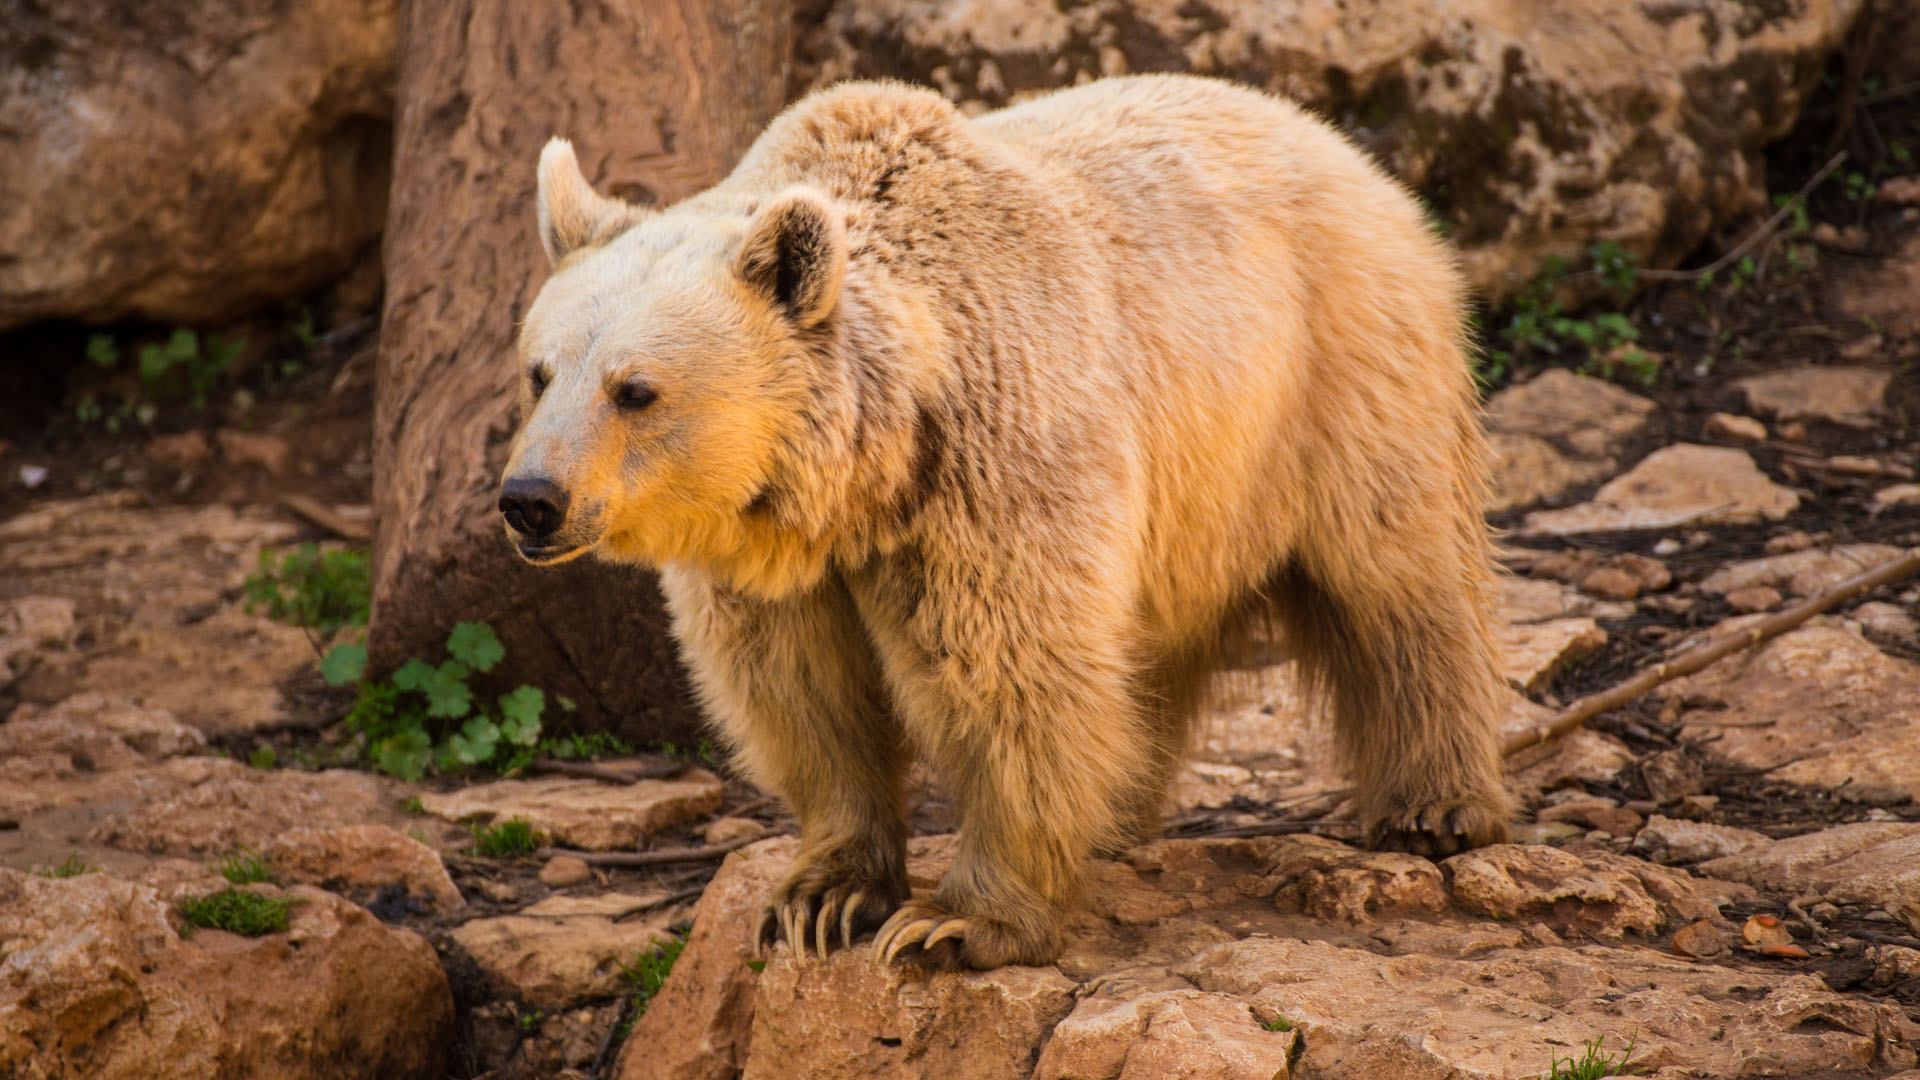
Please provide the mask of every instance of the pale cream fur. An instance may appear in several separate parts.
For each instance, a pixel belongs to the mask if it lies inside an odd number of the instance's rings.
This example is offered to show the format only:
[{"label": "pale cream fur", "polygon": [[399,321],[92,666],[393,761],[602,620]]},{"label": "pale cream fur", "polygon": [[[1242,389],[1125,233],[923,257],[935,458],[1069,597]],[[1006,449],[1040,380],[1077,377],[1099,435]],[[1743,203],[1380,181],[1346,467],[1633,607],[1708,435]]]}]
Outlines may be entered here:
[{"label": "pale cream fur", "polygon": [[[570,493],[566,524],[538,556],[548,562],[584,552],[658,567],[686,659],[708,708],[752,777],[787,796],[802,822],[802,851],[771,912],[797,949],[883,921],[881,947],[953,952],[972,966],[1052,960],[1089,852],[1123,846],[1152,830],[1207,672],[1252,623],[1275,621],[1328,701],[1373,844],[1439,853],[1505,838],[1509,806],[1494,740],[1500,696],[1485,622],[1482,445],[1465,355],[1459,275],[1412,199],[1329,127],[1288,103],[1218,81],[1160,76],[1106,80],[969,120],[931,91],[860,82],[810,95],[775,121],[725,182],[670,209],[648,214],[593,194],[564,143],[542,156],[542,236],[557,266],[525,322],[521,360],[552,380],[527,413],[508,476],[545,476]],[[963,812],[958,858],[936,894],[909,901],[904,869],[903,773],[913,754],[925,757]],[[659,394],[651,406],[623,412],[611,396],[637,379]]]}]

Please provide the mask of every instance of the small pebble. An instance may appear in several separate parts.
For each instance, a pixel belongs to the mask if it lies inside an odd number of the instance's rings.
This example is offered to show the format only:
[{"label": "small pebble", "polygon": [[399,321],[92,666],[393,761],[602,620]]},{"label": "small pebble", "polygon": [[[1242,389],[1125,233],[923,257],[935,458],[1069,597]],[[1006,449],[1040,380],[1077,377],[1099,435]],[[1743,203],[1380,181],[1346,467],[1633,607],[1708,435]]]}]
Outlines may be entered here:
[{"label": "small pebble", "polygon": [[1768,611],[1778,606],[1782,600],[1781,593],[1776,589],[1764,585],[1745,587],[1729,591],[1724,598],[1730,607],[1739,612],[1748,613]]},{"label": "small pebble", "polygon": [[1764,423],[1753,417],[1717,412],[1709,417],[1704,427],[1705,433],[1709,436],[1741,442],[1757,443],[1766,441],[1768,432]]},{"label": "small pebble", "polygon": [[555,855],[543,866],[538,875],[540,881],[551,888],[564,888],[584,883],[592,879],[592,871],[588,863],[578,857],[567,855]]},{"label": "small pebble", "polygon": [[704,827],[702,835],[708,845],[721,846],[745,839],[756,838],[765,834],[767,830],[765,825],[750,819],[730,816],[718,818]]},{"label": "small pebble", "polygon": [[1705,958],[1719,955],[1728,951],[1729,947],[1724,933],[1708,919],[1702,919],[1683,928],[1674,935],[1673,944],[1674,951],[1681,955],[1696,958]]}]

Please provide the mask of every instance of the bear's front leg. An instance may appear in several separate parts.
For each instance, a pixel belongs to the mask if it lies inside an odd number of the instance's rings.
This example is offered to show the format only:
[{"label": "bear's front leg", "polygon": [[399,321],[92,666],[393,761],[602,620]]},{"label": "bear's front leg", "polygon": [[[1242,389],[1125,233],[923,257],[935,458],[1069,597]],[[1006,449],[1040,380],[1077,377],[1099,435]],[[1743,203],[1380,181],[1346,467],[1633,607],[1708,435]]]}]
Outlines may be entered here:
[{"label": "bear's front leg", "polygon": [[833,577],[807,594],[773,601],[742,597],[686,570],[663,570],[661,583],[688,666],[710,712],[750,778],[784,796],[800,820],[801,846],[786,877],[774,890],[761,917],[756,942],[784,936],[802,963],[812,949],[824,958],[835,936],[848,947],[859,933],[876,928],[906,898],[904,784],[906,753],[869,644],[843,584]]},{"label": "bear's front leg", "polygon": [[1023,580],[1012,576],[1019,559],[1009,557],[988,573],[931,566],[917,582],[853,584],[912,740],[924,749],[962,814],[957,858],[931,897],[904,902],[874,938],[875,955],[887,962],[920,952],[938,964],[956,960],[975,968],[1050,963],[1060,954],[1062,910],[1076,899],[1090,852],[1122,835],[1121,809],[1138,803],[1137,785],[1153,776],[1151,742],[1129,688],[1128,607],[1105,583],[1078,583],[1055,568]]}]

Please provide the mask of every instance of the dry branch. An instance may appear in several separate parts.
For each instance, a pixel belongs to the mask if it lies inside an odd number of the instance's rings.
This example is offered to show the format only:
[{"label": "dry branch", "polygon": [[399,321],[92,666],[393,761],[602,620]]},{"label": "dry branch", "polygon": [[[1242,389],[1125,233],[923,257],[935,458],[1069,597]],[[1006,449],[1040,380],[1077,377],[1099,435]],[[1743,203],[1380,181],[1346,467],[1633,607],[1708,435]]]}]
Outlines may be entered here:
[{"label": "dry branch", "polygon": [[1799,603],[1738,632],[1712,638],[1613,687],[1575,701],[1549,721],[1509,738],[1502,751],[1508,756],[1579,728],[1588,719],[1629,703],[1662,684],[1699,671],[1733,653],[1752,648],[1807,621],[1811,617],[1876,588],[1920,573],[1920,547],[1902,556],[1832,586]]},{"label": "dry branch", "polygon": [[640,852],[590,852],[541,847],[536,854],[542,859],[565,855],[580,859],[590,865],[632,868],[716,860],[742,847],[777,834],[747,837],[729,843],[695,848],[679,848]]}]

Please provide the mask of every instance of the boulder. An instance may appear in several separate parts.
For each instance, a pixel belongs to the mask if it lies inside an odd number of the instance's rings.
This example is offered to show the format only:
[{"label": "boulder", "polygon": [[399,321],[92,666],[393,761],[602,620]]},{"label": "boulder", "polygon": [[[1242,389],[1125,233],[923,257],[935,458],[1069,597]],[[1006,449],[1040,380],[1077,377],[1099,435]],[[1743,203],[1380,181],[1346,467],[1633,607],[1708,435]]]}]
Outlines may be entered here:
[{"label": "boulder", "polygon": [[799,82],[816,87],[847,77],[890,76],[931,84],[965,106],[985,108],[1101,75],[1179,70],[1233,78],[1297,98],[1332,118],[1430,201],[1438,224],[1458,243],[1472,283],[1496,300],[1517,291],[1556,257],[1578,259],[1597,241],[1614,241],[1652,265],[1669,265],[1691,253],[1712,231],[1767,206],[1762,147],[1785,134],[1862,7],[1858,0],[1826,0],[1757,7],[1734,0],[1708,0],[1685,7],[1564,0],[1484,0],[1412,7],[1389,0],[1322,0],[1276,5],[1255,0],[1111,0],[1055,5],[999,0],[953,5],[934,0],[828,0],[801,38]]},{"label": "boulder", "polygon": [[26,1080],[79,1076],[108,1080],[181,1080],[218,1076],[264,1076],[334,1080],[430,1080],[441,1076],[453,1027],[453,1004],[447,980],[431,946],[415,933],[386,927],[365,910],[331,894],[299,885],[283,894],[294,901],[286,932],[251,939],[204,928],[183,937],[172,890],[99,872],[58,880],[0,869],[0,1075]]},{"label": "boulder", "polygon": [[1743,450],[1681,443],[1658,449],[1629,471],[1604,484],[1587,503],[1562,509],[1537,511],[1527,516],[1521,531],[1530,534],[1564,535],[1623,530],[1673,529],[1683,525],[1749,523],[1780,520],[1799,506],[1799,495],[1767,478]]},{"label": "boulder", "polygon": [[311,290],[343,273],[379,236],[385,216],[392,128],[397,0],[232,0],[203,4],[168,0],[131,6],[103,0],[9,5],[0,25],[0,155],[21,165],[0,174],[1,329],[52,318],[98,322],[134,318],[164,323],[213,323]]}]

